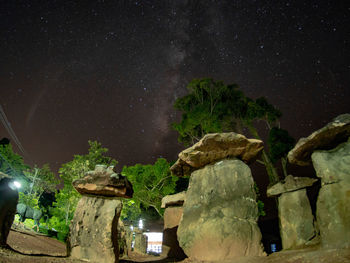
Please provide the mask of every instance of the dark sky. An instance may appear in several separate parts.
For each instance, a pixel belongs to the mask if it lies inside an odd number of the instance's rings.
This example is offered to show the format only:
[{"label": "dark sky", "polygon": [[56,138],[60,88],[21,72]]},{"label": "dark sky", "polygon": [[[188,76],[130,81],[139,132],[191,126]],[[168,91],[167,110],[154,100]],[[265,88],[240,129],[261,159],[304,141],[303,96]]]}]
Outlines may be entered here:
[{"label": "dark sky", "polygon": [[[186,94],[186,84],[194,78],[210,77],[230,83],[237,83],[248,97],[266,96],[268,100],[282,111],[281,126],[297,139],[321,127],[337,115],[350,111],[350,10],[348,1],[233,1],[71,1],[24,1],[8,0],[0,3],[0,103],[13,129],[27,154],[25,160],[31,164],[50,163],[55,170],[63,163],[71,160],[74,154],[83,154],[87,152],[88,140],[97,140],[110,150],[109,155],[120,161],[119,170],[124,164],[153,163],[160,155],[174,161],[182,147],[177,141],[177,135],[170,127],[170,123],[179,119],[180,114],[174,111],[172,105],[175,99]],[[1,123],[0,137],[11,137]]]}]

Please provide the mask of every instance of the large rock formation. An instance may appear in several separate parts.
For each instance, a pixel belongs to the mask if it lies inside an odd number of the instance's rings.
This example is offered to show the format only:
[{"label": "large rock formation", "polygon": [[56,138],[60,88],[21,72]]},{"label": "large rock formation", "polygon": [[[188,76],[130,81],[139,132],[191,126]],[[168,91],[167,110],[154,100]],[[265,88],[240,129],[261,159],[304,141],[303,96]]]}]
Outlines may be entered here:
[{"label": "large rock formation", "polygon": [[257,225],[258,213],[254,183],[249,167],[244,163],[237,159],[221,160],[214,164],[208,165],[201,169],[197,170],[192,173],[183,208],[183,215],[177,232],[180,245],[188,256],[192,259],[197,260],[217,261],[230,260],[242,256],[263,255],[263,250],[260,242],[261,238],[261,234]]},{"label": "large rock formation", "polygon": [[348,141],[329,151],[315,151],[312,155],[312,160],[317,176],[321,178],[322,186],[320,190],[317,202],[317,219],[320,231],[321,238],[323,246],[328,247],[350,247],[350,138]]},{"label": "large rock formation", "polygon": [[[100,166],[96,166],[95,170],[87,173],[85,177],[72,183],[79,192],[84,194],[78,203],[72,223],[70,227],[69,249],[71,257],[92,262],[119,262],[119,257],[118,234],[117,232],[119,216],[122,208],[122,201],[117,197],[131,197],[132,191],[131,184],[124,178],[120,175],[116,176],[111,167]],[[106,185],[102,184],[106,181]]]},{"label": "large rock formation", "polygon": [[235,157],[249,164],[257,159],[263,148],[263,143],[261,140],[253,139],[248,139],[243,135],[232,132],[228,133],[215,133],[206,135],[198,142],[191,147],[183,151],[179,154],[179,158],[175,164],[170,168],[173,174],[177,176],[188,176],[195,170],[203,167],[208,164],[227,158]]},{"label": "large rock formation", "polygon": [[288,153],[288,158],[289,162],[295,164],[303,166],[310,165],[311,163],[311,154],[316,150],[328,150],[332,149],[341,143],[346,141],[350,135],[350,114],[344,114],[337,117],[331,122],[324,127],[314,132],[306,138],[301,138],[297,143],[293,149]]},{"label": "large rock formation", "polygon": [[84,194],[111,197],[122,197],[131,198],[133,194],[133,190],[131,185],[129,181],[124,177],[122,175],[118,174],[113,171],[113,166],[107,168],[105,165],[96,165],[95,170],[87,172],[83,178],[75,180],[73,183],[73,185],[78,192],[83,195]]},{"label": "large rock formation", "polygon": [[182,217],[183,212],[183,208],[182,206],[186,197],[186,192],[183,192],[172,195],[168,195],[163,198],[161,207],[166,208],[164,214],[164,228],[163,233],[162,254],[169,258],[173,258],[179,260],[186,258],[186,256],[183,250],[179,245],[177,237],[177,232],[178,226]]},{"label": "large rock formation", "polygon": [[13,184],[13,178],[10,176],[0,172],[0,247],[7,247],[7,238],[16,213],[16,207],[18,200],[18,193],[16,189]]},{"label": "large rock formation", "polygon": [[275,196],[280,195],[278,199],[278,207],[280,226],[280,231],[283,249],[290,249],[302,246],[306,244],[316,237],[316,230],[314,224],[314,219],[309,201],[306,192],[305,188],[310,186],[318,180],[316,179],[301,177],[293,177],[292,175],[288,175],[283,182],[279,182],[267,190],[267,196]]}]

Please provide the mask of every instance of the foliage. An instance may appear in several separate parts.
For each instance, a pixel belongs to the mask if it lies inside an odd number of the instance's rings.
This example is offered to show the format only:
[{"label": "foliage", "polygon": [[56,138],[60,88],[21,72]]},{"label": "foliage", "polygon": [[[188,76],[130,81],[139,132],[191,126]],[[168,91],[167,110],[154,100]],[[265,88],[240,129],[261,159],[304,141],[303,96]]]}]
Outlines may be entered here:
[{"label": "foliage", "polygon": [[22,157],[14,152],[11,144],[0,144],[0,172],[2,172],[9,175],[19,179],[23,178],[23,171],[29,169],[28,165],[24,164],[23,157]]},{"label": "foliage", "polygon": [[176,185],[177,177],[171,176],[169,163],[163,158],[159,158],[154,165],[145,165],[137,164],[133,166],[123,166],[122,174],[128,178],[128,180],[132,183],[134,192],[133,199],[134,203],[139,210],[143,207],[147,209],[150,207],[156,210],[157,213],[161,216],[163,215],[163,211],[161,209],[161,201],[164,196],[174,193]]},{"label": "foliage", "polygon": [[53,207],[50,212],[53,216],[49,219],[49,226],[64,233],[68,232],[70,222],[72,219],[78,202],[81,196],[74,188],[72,184],[73,181],[84,176],[87,171],[94,170],[96,164],[104,164],[108,166],[117,164],[118,162],[110,157],[105,156],[109,149],[102,147],[101,143],[94,141],[88,141],[89,145],[88,153],[84,155],[74,155],[73,160],[62,165],[62,166],[59,170],[59,175],[64,183],[64,187],[56,195],[56,200],[53,204]]},{"label": "foliage", "polygon": [[[260,139],[256,125],[256,121],[264,121],[269,129],[275,126],[281,116],[281,112],[267,101],[263,96],[255,100],[245,96],[243,92],[239,90],[239,88],[236,84],[226,85],[220,81],[215,82],[213,79],[195,79],[189,83],[187,87],[189,94],[176,100],[174,104],[175,109],[180,110],[182,114],[181,122],[173,124],[173,128],[179,133],[179,141],[183,143],[187,146],[194,143],[208,133],[217,132],[235,131],[242,134],[245,127],[255,138]],[[275,183],[279,181],[279,177],[269,155],[263,150],[261,163],[265,165],[271,183]]]},{"label": "foliage", "polygon": [[38,199],[32,196],[22,192],[19,192],[19,199],[18,203],[23,203],[33,208],[40,209],[38,205]]},{"label": "foliage", "polygon": [[287,175],[286,163],[287,164],[286,156],[290,150],[294,147],[295,143],[295,139],[290,136],[288,132],[286,130],[275,127],[273,127],[270,131],[268,139],[269,153],[272,162],[275,163],[280,159],[281,159],[283,171],[285,178]]}]

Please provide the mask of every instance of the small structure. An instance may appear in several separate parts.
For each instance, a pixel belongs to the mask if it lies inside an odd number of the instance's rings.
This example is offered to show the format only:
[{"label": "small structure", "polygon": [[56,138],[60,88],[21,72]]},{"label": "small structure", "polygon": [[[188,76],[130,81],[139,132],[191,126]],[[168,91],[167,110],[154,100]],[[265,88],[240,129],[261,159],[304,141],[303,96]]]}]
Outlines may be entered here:
[{"label": "small structure", "polygon": [[132,187],[129,181],[121,175],[114,172],[112,167],[107,167],[103,165],[96,165],[95,170],[87,173],[84,177],[73,182],[73,185],[77,191],[83,195],[78,204],[75,213],[70,229],[69,245],[70,243],[69,253],[71,258],[75,258],[92,262],[119,262],[119,256],[118,235],[117,231],[118,221],[122,207],[122,200],[118,197],[131,198],[133,193]]},{"label": "small structure", "polygon": [[7,247],[7,238],[16,213],[16,207],[18,200],[18,192],[15,187],[11,187],[12,180],[14,179],[10,176],[1,172],[0,173],[0,247]]},{"label": "small structure", "polygon": [[350,149],[350,114],[344,114],[337,117],[331,122],[324,127],[314,132],[306,138],[301,138],[296,145],[288,154],[288,160],[292,163],[302,165],[307,165],[312,163],[316,171],[316,175],[321,179],[321,188],[318,196],[316,213],[322,244],[325,247],[333,247],[337,248],[350,247]]},{"label": "small structure", "polygon": [[288,175],[283,182],[280,182],[274,185],[267,190],[267,196],[271,197],[274,196],[278,196],[278,209],[280,225],[280,231],[283,249],[290,249],[299,247],[306,244],[316,237],[316,230],[314,224],[314,219],[308,197],[307,196],[305,188],[314,184],[318,180],[305,177],[293,177],[292,175]]},{"label": "small structure", "polygon": [[231,260],[244,256],[256,256],[263,255],[260,230],[257,224],[258,214],[254,184],[250,169],[246,163],[251,163],[258,157],[263,148],[263,142],[255,139],[247,139],[244,135],[233,133],[218,133],[206,135],[197,143],[179,154],[179,159],[171,168],[172,172],[179,177],[191,172],[191,176],[183,207],[183,214],[177,232],[179,244],[189,258],[195,260],[218,261]]},{"label": "small structure", "polygon": [[179,245],[177,237],[177,232],[178,226],[182,217],[183,211],[183,204],[186,197],[186,191],[172,195],[166,195],[162,200],[161,208],[165,208],[164,217],[163,243],[162,246],[162,254],[166,257],[181,260],[187,257],[183,250]]},{"label": "small structure", "polygon": [[143,232],[142,230],[138,228],[134,228],[135,239],[134,246],[134,252],[141,254],[146,254],[147,252],[147,248],[148,242],[147,237]]}]

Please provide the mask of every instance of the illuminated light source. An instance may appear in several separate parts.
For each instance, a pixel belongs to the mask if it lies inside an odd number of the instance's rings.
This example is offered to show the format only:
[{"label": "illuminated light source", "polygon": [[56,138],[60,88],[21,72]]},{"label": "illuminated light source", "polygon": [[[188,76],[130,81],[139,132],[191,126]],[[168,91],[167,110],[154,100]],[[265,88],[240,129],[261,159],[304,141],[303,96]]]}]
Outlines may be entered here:
[{"label": "illuminated light source", "polygon": [[17,181],[14,181],[13,184],[17,189],[21,187],[21,183]]},{"label": "illuminated light source", "polygon": [[143,228],[143,222],[141,218],[139,221],[138,227],[140,228],[138,229],[141,229]]}]

